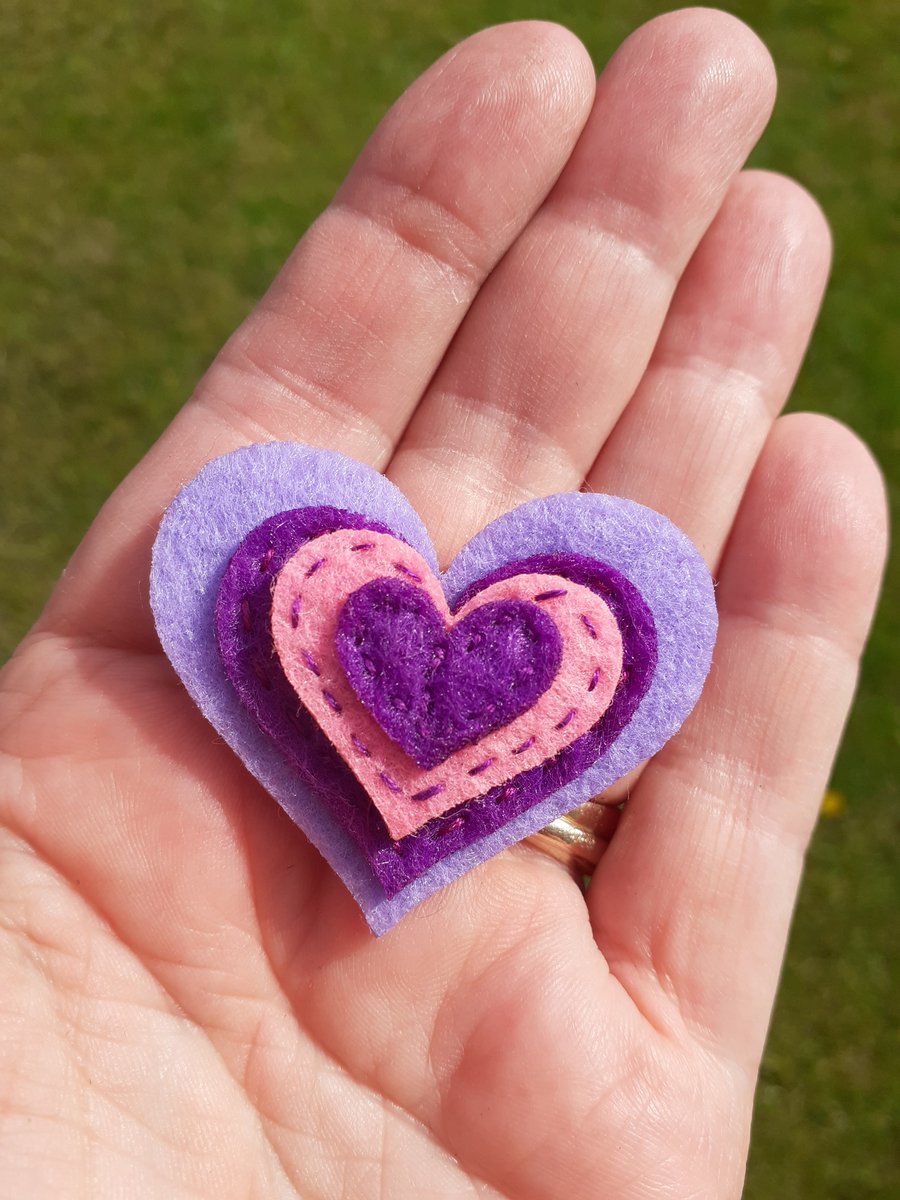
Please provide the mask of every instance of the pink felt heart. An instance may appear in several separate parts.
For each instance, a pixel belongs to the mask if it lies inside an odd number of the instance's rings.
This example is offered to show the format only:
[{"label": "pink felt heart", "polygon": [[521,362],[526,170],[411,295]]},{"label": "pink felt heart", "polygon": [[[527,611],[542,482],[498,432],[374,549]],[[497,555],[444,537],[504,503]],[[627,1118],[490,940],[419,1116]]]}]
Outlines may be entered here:
[{"label": "pink felt heart", "polygon": [[[383,817],[393,840],[403,838],[439,815],[504,783],[552,758],[597,723],[611,702],[622,668],[622,640],[617,621],[607,605],[593,590],[552,574],[526,573],[493,583],[451,615],[439,580],[420,554],[388,534],[341,529],[304,545],[282,568],[273,591],[271,615],[272,636],[284,673],[301,701],[354,772]],[[349,597],[374,579],[399,578],[425,591],[450,628],[482,605],[511,599],[536,603],[552,620],[561,636],[562,654],[554,682],[527,711],[428,770],[417,766],[383,730],[354,690],[339,661],[335,638],[339,617]]]}]

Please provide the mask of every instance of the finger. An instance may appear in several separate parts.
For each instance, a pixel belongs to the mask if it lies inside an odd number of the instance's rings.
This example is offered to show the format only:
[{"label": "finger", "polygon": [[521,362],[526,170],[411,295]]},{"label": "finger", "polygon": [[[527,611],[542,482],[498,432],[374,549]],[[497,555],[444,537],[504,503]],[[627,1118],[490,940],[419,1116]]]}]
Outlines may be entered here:
[{"label": "finger", "polygon": [[590,889],[589,902],[597,939],[615,974],[655,1021],[686,1028],[750,1072],[756,1072],[806,848],[854,688],[858,661],[871,618],[884,557],[886,517],[882,483],[869,453],[848,430],[821,416],[794,415],[778,421],[750,483],[726,551],[719,590],[721,623],[713,670],[697,709],[681,732],[648,766],[631,798]]},{"label": "finger", "polygon": [[[378,468],[383,465],[481,283],[555,181],[589,112],[595,80],[587,53],[573,35],[553,24],[525,22],[484,31],[458,46],[422,76],[387,114],[332,204],[307,233],[262,301],[224,348],[182,413],[103,515],[70,573],[58,618],[79,629],[98,609],[98,588],[108,601],[117,580],[127,576],[127,627],[102,625],[108,637],[133,636],[134,570],[143,578],[151,529],[174,492],[203,462],[244,442],[286,438],[337,448]],[[111,576],[107,565],[137,540],[129,559]]]},{"label": "finger", "polygon": [[[755,171],[740,174],[682,277],[650,363],[638,389],[587,477],[590,490],[625,496],[663,512],[690,536],[714,569],[756,460],[776,417],[788,397],[814,325],[830,263],[830,234],[820,209],[804,189],[784,177]],[[603,793],[609,803],[629,797],[640,774],[640,767]]]},{"label": "finger", "polygon": [[489,519],[528,496],[579,487],[602,442],[639,381],[659,331],[677,279],[768,118],[775,80],[768,52],[744,24],[721,12],[694,9],[669,14],[645,25],[626,41],[601,75],[590,120],[555,189],[479,295],[391,463],[389,475],[414,499],[446,555]]},{"label": "finger", "polygon": [[594,88],[593,68],[584,47],[566,29],[544,22],[521,22],[480,32],[445,55],[406,92],[383,120],[332,203],[299,246],[256,311],[230,341],[198,395],[201,408],[209,406],[255,438],[295,436],[300,426],[305,441],[342,448],[376,466],[383,466],[480,285],[546,194],[561,170],[588,114]]},{"label": "finger", "polygon": [[754,465],[773,422],[786,401],[805,352],[822,298],[830,260],[830,237],[825,219],[814,200],[794,181],[770,173],[753,171],[739,175],[681,280],[650,363],[636,393],[601,452],[586,481],[591,490],[624,496],[663,512],[690,536],[712,566],[716,563]]}]

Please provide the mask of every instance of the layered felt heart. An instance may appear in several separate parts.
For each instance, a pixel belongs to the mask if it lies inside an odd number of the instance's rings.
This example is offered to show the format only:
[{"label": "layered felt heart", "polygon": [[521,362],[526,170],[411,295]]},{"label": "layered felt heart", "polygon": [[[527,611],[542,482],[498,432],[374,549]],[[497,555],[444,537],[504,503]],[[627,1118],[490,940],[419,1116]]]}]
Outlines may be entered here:
[{"label": "layered felt heart", "polygon": [[150,595],[162,645],[200,709],[342,876],[376,932],[382,932],[430,892],[604,788],[664,744],[693,706],[708,668],[716,627],[711,581],[699,555],[681,533],[660,515],[625,500],[595,495],[564,495],[529,503],[483,530],[439,577],[427,535],[406,501],[382,476],[339,455],[285,442],[244,448],[209,464],[169,507],[154,548]]},{"label": "layered felt heart", "polygon": [[279,573],[272,597],[271,624],[275,649],[288,682],[370,796],[395,841],[463,802],[480,796],[552,758],[596,724],[609,706],[621,671],[622,642],[617,623],[605,601],[585,587],[554,576],[529,573],[491,584],[451,615],[437,577],[416,552],[390,535],[343,530],[313,540],[296,553]]}]

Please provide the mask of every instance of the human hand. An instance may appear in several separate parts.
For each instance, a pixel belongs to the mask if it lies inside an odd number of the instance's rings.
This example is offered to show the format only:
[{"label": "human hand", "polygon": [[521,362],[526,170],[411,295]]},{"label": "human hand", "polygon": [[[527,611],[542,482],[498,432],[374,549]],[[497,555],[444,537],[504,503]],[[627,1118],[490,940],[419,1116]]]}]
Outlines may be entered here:
[{"label": "human hand", "polygon": [[[1,676],[0,1086],[4,1095],[0,1193],[13,1196],[386,1197],[645,1200],[737,1197],[743,1177],[753,1090],[805,848],[851,696],[884,556],[885,518],[879,475],[850,432],[819,415],[777,418],[803,353],[828,269],[828,231],[814,203],[791,181],[740,167],[767,119],[775,86],[769,56],[745,26],[721,13],[691,9],[654,20],[627,41],[594,88],[593,68],[575,38],[554,26],[521,23],[483,32],[446,55],[389,112],[330,208],[306,235],[262,303],[227,344],[174,424],[104,508],[34,629]],[[587,486],[651,504],[687,531],[717,574],[721,626],[712,673],[695,714],[638,778],[586,898],[559,866],[526,846],[500,855],[425,903],[377,942],[337,878],[197,713],[159,649],[146,599],[150,547],[164,506],[206,460],[244,443],[276,437],[332,446],[389,473],[419,510],[445,560],[484,523],[527,497]]]}]

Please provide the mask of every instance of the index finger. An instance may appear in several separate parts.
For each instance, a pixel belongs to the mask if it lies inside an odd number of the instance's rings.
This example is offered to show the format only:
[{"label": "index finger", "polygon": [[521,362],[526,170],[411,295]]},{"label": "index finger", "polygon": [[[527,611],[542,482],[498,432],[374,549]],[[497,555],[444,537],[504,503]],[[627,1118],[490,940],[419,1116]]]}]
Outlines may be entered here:
[{"label": "index finger", "polygon": [[147,604],[135,615],[135,599],[146,594],[149,547],[159,516],[175,492],[207,460],[248,442],[287,438],[338,449],[377,468],[384,465],[480,285],[553,185],[586,119],[593,96],[594,75],[587,53],[572,33],[550,23],[522,22],[483,31],[457,46],[418,79],[387,114],[328,209],[303,238],[266,295],[221,351],[192,398],[158,443],[105,508],[77,555],[44,619],[45,626],[102,638],[115,645],[154,644]]}]

